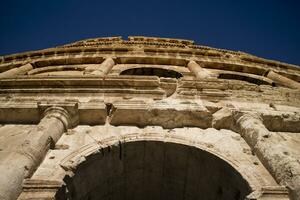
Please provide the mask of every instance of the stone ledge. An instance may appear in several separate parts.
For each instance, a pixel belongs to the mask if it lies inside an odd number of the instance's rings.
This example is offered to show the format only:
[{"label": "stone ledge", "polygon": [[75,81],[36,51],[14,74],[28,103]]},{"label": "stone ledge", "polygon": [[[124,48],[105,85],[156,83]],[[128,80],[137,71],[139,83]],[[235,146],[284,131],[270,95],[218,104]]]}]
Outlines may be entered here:
[{"label": "stone ledge", "polygon": [[82,124],[87,124],[91,125],[100,124],[104,124],[106,120],[106,107],[104,102],[100,102],[95,105],[95,103],[86,105],[84,104],[79,104],[77,109],[76,104],[78,103],[66,102],[40,102],[37,101],[34,103],[27,104],[12,102],[6,105],[0,105],[0,123],[9,123],[36,124],[40,122],[42,112],[50,107],[55,106],[65,108],[73,117],[71,124],[72,127],[79,123]]},{"label": "stone ledge", "polygon": [[[113,104],[114,108],[113,114],[111,115],[110,124],[115,125],[135,125],[139,127],[143,127],[149,125],[156,125],[161,126],[164,128],[173,128],[191,126],[205,128],[211,127],[211,113],[203,106],[195,103],[191,103],[181,104],[171,100],[172,101],[166,102],[160,101],[152,104],[148,104],[140,102],[124,102],[116,102]],[[176,104],[174,107],[174,103]]]},{"label": "stone ledge", "polygon": [[[123,100],[114,97],[105,99],[101,98],[90,99],[87,102],[84,96],[78,102],[78,123],[82,125],[97,125],[104,124],[109,116],[109,123],[116,126],[125,125],[135,125],[141,127],[148,125],[157,125],[166,128],[186,127],[193,126],[203,128],[215,127],[219,129],[230,127],[230,117],[226,113],[216,112],[224,108],[225,110],[243,112],[250,112],[254,109],[261,117],[265,126],[270,131],[292,132],[296,133],[300,132],[300,110],[295,107],[281,106],[277,106],[278,110],[275,110],[267,104],[263,104],[257,105],[257,108],[250,109],[246,107],[246,102],[236,102],[231,105],[224,100],[218,103],[198,99],[179,99],[167,98],[163,100],[141,100],[128,98]],[[15,97],[8,102],[4,100],[0,101],[0,123],[36,124],[40,121],[41,112],[50,106],[58,106],[67,108],[74,105],[70,99],[62,99],[54,98],[46,101],[39,98],[19,99]],[[225,125],[222,121],[225,115],[226,120]],[[217,117],[213,123],[213,116]]]}]

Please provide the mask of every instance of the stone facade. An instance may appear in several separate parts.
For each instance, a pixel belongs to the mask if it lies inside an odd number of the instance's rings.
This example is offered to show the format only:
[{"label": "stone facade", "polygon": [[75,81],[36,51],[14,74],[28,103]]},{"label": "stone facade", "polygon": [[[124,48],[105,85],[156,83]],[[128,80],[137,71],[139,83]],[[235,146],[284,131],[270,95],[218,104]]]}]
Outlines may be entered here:
[{"label": "stone facade", "polygon": [[261,58],[245,53],[195,45],[193,41],[175,39],[134,36],[124,40],[120,37],[88,39],[50,49],[28,52],[0,57],[0,122],[0,200],[45,200],[56,199],[60,200],[131,199],[207,199],[296,200],[300,198],[300,67]]}]

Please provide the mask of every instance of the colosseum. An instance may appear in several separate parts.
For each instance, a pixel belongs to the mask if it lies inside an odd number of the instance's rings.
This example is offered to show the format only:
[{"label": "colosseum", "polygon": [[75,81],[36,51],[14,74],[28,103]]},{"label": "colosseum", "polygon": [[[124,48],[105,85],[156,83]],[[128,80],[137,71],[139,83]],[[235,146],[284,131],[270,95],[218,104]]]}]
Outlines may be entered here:
[{"label": "colosseum", "polygon": [[261,58],[245,53],[197,45],[192,40],[131,36],[126,39],[115,37],[88,39],[53,48],[10,55],[0,57],[0,191],[0,200],[136,200],[273,200],[300,200],[300,66],[293,65]]}]

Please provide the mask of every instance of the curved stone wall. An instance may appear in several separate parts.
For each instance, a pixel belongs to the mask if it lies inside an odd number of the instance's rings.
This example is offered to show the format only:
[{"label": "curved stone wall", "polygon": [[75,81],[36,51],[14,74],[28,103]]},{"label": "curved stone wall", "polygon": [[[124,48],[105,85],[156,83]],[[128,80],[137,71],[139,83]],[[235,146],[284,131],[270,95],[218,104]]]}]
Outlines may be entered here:
[{"label": "curved stone wall", "polygon": [[[196,45],[191,40],[130,36],[127,41],[117,37],[87,39],[58,47],[0,57],[0,120],[2,124],[0,128],[0,168],[4,173],[0,177],[0,198],[5,200],[46,199],[95,199],[100,198],[135,199],[197,199],[206,194],[207,199],[291,199],[295,200],[300,198],[300,170],[299,166],[300,154],[300,68],[297,66],[261,58],[242,52],[238,52]],[[113,187],[104,186],[104,180]],[[165,161],[155,160],[163,157]],[[159,170],[165,174],[157,174]],[[129,172],[125,167],[131,167]],[[12,177],[9,182],[6,177]]]}]

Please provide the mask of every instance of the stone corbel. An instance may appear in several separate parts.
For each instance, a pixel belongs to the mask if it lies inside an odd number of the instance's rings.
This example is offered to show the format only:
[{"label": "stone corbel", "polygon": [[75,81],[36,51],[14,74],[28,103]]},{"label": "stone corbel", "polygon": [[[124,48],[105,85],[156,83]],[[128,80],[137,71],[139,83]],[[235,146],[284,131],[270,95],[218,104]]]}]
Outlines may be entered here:
[{"label": "stone corbel", "polygon": [[3,78],[9,78],[19,75],[23,75],[27,73],[29,71],[33,69],[33,66],[29,63],[26,64],[20,67],[11,69],[4,72],[0,73],[0,79]]},{"label": "stone corbel", "polygon": [[107,75],[111,70],[115,64],[115,62],[113,58],[111,57],[109,57],[105,59],[100,65],[95,67],[96,66],[93,66],[85,68],[84,74],[94,75],[98,75],[103,76]]}]

